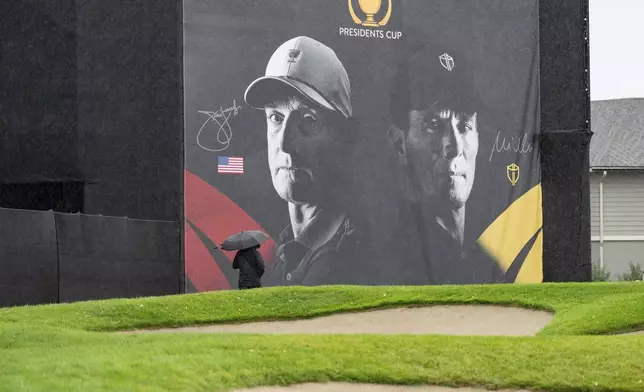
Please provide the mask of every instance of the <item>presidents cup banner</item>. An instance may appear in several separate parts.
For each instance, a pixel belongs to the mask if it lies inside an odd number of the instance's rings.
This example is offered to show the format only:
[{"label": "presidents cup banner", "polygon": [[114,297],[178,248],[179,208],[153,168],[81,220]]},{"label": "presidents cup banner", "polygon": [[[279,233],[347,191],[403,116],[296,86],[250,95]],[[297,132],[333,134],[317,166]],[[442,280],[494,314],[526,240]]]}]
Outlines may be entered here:
[{"label": "presidents cup banner", "polygon": [[222,250],[222,243],[237,232],[266,233],[257,249],[266,268],[256,270],[254,287],[298,285],[416,285],[542,282],[542,216],[539,149],[539,93],[538,0],[184,0],[185,161],[185,266],[191,292],[239,288],[249,276],[234,258],[238,250]]}]

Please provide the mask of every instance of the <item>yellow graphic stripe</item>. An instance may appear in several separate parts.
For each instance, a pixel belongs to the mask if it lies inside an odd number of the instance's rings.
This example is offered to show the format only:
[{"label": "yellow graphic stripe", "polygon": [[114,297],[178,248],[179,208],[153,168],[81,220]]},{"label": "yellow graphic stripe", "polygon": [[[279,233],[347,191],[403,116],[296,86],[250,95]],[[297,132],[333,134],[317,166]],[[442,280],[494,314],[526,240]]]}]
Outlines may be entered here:
[{"label": "yellow graphic stripe", "polygon": [[537,238],[524,262],[524,263],[515,281],[517,283],[541,283],[543,280],[543,264],[542,260],[543,252],[543,230],[538,234]]},{"label": "yellow graphic stripe", "polygon": [[478,240],[479,244],[492,255],[503,270],[507,271],[521,250],[542,226],[542,197],[541,184],[538,184],[518,199],[503,212],[485,231]]}]

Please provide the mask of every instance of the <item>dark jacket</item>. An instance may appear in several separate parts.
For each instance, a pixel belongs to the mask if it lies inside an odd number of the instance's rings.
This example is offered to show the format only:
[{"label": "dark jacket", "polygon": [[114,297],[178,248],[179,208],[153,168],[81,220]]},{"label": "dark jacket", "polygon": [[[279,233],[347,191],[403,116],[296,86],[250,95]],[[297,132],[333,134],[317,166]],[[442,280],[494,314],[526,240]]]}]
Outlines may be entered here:
[{"label": "dark jacket", "polygon": [[493,258],[483,249],[478,244],[475,238],[468,237],[462,246],[434,220],[424,221],[419,207],[411,203],[402,202],[400,206],[400,221],[392,236],[392,248],[399,257],[391,257],[397,261],[399,270],[392,278],[391,284],[418,285],[469,284],[503,283],[509,280]]},{"label": "dark jacket", "polygon": [[316,218],[313,224],[317,226],[315,235],[311,235],[312,230],[306,229],[307,233],[302,235],[297,239],[293,238],[292,227],[288,226],[281,234],[276,248],[276,261],[267,276],[265,282],[266,286],[287,286],[298,285],[307,286],[330,285],[353,285],[376,284],[377,282],[372,275],[373,270],[370,266],[368,252],[353,219],[349,218],[343,213],[325,213]]},{"label": "dark jacket", "polygon": [[239,270],[239,276],[238,285],[239,289],[248,289],[261,287],[261,278],[264,274],[265,268],[263,260],[256,248],[250,248],[237,251],[231,268]]}]

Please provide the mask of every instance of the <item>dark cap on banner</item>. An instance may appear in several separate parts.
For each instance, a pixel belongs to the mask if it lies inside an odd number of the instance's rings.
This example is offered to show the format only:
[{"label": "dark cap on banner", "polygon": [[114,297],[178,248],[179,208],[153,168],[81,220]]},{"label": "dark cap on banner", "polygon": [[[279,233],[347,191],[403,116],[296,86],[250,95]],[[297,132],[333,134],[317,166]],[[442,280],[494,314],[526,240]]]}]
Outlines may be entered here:
[{"label": "dark cap on banner", "polygon": [[266,68],[265,76],[258,78],[248,86],[244,98],[247,104],[252,107],[262,109],[276,98],[276,92],[287,86],[306,98],[331,111],[335,111],[348,118],[352,116],[352,109],[350,97],[351,89],[348,75],[343,65],[331,48],[309,37],[300,36],[287,41],[276,50],[270,59]]},{"label": "dark cap on banner", "polygon": [[395,78],[391,86],[391,111],[392,119],[400,126],[407,125],[409,110],[423,110],[436,105],[447,108],[468,113],[473,113],[482,109],[482,102],[476,95],[475,89],[470,80],[465,57],[457,51],[434,44],[417,45],[404,56],[403,60],[399,63]]}]

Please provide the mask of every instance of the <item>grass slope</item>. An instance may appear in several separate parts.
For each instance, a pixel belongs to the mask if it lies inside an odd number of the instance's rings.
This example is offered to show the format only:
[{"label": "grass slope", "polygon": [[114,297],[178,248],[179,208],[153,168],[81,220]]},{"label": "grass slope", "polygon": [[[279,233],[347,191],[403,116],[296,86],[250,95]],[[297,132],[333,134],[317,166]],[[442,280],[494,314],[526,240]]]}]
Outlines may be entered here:
[{"label": "grass slope", "polygon": [[[282,288],[242,292],[232,291],[206,294],[104,301],[3,309],[0,314],[0,391],[224,391],[237,387],[331,381],[401,384],[467,385],[494,388],[525,388],[562,391],[644,391],[644,336],[577,336],[587,334],[602,334],[644,329],[644,283],[603,283],[597,284],[502,285],[494,286]],[[97,332],[140,328],[310,317],[338,312],[390,307],[454,303],[484,303],[521,306],[556,311],[555,320],[536,338],[417,336],[283,336],[198,334],[128,335]]]}]

